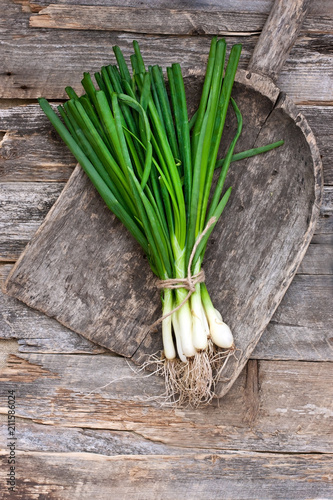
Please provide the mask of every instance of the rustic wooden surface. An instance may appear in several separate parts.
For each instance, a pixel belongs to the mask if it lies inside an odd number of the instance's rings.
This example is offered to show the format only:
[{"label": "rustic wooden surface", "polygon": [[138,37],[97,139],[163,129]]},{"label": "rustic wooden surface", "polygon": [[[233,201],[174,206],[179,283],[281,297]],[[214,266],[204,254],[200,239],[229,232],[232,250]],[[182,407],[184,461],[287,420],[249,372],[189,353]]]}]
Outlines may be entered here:
[{"label": "rustic wooden surface", "polygon": [[[156,401],[147,401],[147,393],[160,394],[162,381],[154,378],[117,381],[103,389],[97,389],[115,379],[133,375],[126,363],[38,312],[7,296],[0,296],[0,336],[3,349],[17,339],[17,350],[1,366],[1,441],[3,465],[0,472],[2,491],[6,491],[7,457],[7,390],[15,389],[17,397],[17,482],[18,498],[118,498],[196,498],[199,492],[203,498],[243,498],[276,499],[333,498],[331,425],[333,320],[331,303],[333,294],[332,223],[333,199],[332,100],[332,5],[330,1],[312,2],[302,31],[277,83],[298,104],[314,131],[323,158],[325,187],[323,203],[315,234],[298,272],[260,341],[251,360],[234,386],[219,405],[197,411],[161,409]],[[3,281],[60,192],[74,167],[74,162],[33,104],[25,108],[19,105],[42,94],[51,99],[62,99],[64,86],[70,82],[78,87],[83,67],[95,70],[110,59],[110,46],[116,42],[126,47],[127,55],[132,34],[115,32],[29,28],[29,19],[50,3],[45,0],[38,2],[5,0],[0,20],[1,40],[0,97],[19,100],[0,100],[0,131],[3,135],[0,152],[0,241],[1,277]],[[222,2],[230,41],[244,42],[242,68],[246,66],[272,3],[268,0]],[[168,62],[180,60],[188,70],[192,68],[199,75],[210,40],[193,32],[191,36],[136,36],[153,62],[163,57]],[[218,0],[192,3],[177,1],[177,10],[198,12],[196,19],[208,12],[221,10]],[[144,7],[134,0],[111,2],[114,7]],[[153,1],[145,3],[147,7],[170,8],[170,3]],[[93,1],[66,0],[63,5],[92,5]],[[164,24],[166,35],[173,24],[167,15]],[[108,0],[99,0],[98,4],[110,7]]]},{"label": "rustic wooden surface", "polygon": [[[293,104],[272,82],[272,76],[276,77],[296,38],[308,7],[308,0],[299,0],[292,4],[281,1],[275,3],[250,61],[250,71],[239,70],[233,95],[243,115],[244,127],[238,146],[239,151],[284,138],[285,146],[262,157],[253,158],[233,166],[226,180],[227,185],[236,186],[223,218],[211,239],[205,259],[207,284],[214,303],[232,329],[238,354],[229,358],[215,393],[221,397],[228,391],[245,365],[291,281],[312,237],[322,196],[322,167],[314,136],[306,121]],[[58,320],[62,324],[98,344],[143,365],[152,354],[162,350],[161,336],[149,331],[149,326],[160,314],[160,298],[143,254],[115,217],[110,217],[109,212],[82,170],[77,167],[61,195],[12,271],[5,285],[6,293]],[[186,77],[185,82],[190,116],[197,107],[202,84],[201,77]],[[235,132],[235,117],[230,112],[222,144],[229,144]],[[262,54],[270,36],[272,41],[266,60]],[[255,73],[258,58],[260,74]],[[287,20],[289,29],[282,30]]]}]

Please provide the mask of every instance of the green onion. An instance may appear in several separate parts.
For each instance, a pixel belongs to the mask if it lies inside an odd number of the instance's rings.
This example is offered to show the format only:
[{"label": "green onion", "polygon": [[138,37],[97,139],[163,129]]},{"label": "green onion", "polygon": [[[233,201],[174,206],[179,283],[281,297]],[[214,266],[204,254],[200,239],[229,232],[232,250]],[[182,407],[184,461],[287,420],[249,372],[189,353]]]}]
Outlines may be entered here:
[{"label": "green onion", "polygon": [[[118,65],[106,65],[94,75],[99,88],[95,88],[89,73],[85,73],[82,82],[85,93],[80,98],[71,87],[65,87],[70,100],[58,108],[62,121],[44,98],[38,99],[42,109],[90,179],[110,210],[118,217],[144,250],[151,268],[161,281],[163,357],[153,360],[166,376],[167,400],[193,406],[209,402],[214,395],[214,388],[220,374],[222,360],[235,348],[233,335],[214,306],[204,283],[201,269],[209,237],[221,216],[231,194],[231,187],[225,188],[228,170],[232,162],[266,152],[282,145],[283,141],[233,154],[242,130],[242,114],[231,94],[241,51],[241,45],[232,46],[224,71],[227,50],[225,40],[214,37],[211,44],[199,107],[189,121],[184,82],[180,65],[175,63],[167,69],[168,89],[160,66],[145,66],[138,43],[133,41],[134,53],[130,58],[132,75],[120,47],[113,47]],[[224,159],[216,160],[230,102],[237,119],[237,127]],[[214,171],[219,167],[218,180],[213,182]]]}]

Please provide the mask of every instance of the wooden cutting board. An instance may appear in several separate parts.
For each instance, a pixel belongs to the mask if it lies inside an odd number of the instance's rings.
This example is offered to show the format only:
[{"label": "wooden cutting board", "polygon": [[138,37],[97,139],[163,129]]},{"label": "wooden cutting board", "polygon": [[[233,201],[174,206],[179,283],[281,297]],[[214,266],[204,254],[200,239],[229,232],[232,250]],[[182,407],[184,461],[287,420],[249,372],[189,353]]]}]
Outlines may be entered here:
[{"label": "wooden cutting board", "polygon": [[[238,72],[233,95],[243,115],[244,127],[237,151],[284,139],[284,146],[266,154],[232,164],[226,183],[233,186],[233,192],[223,216],[212,234],[204,263],[207,285],[214,303],[232,329],[238,349],[236,358],[230,358],[218,391],[219,396],[226,393],[242,369],[288,287],[312,237],[321,199],[322,181],[321,163],[314,137],[306,121],[291,102],[265,74],[276,76],[291,46],[290,39],[296,36],[304,13],[301,8],[304,2],[297,0],[293,6],[297,15],[289,15],[293,32],[287,32],[288,43],[283,44],[272,32],[281,33],[280,1],[276,3],[256,49],[267,46],[267,36],[279,45],[279,55],[274,50],[274,43],[270,44],[271,55],[267,54],[265,70],[251,62],[251,70]],[[160,299],[153,275],[141,250],[121,224],[108,210],[82,171],[78,166],[42,225],[17,262],[5,285],[6,293],[47,314],[76,332],[101,345],[138,363],[144,362],[148,355],[162,348],[159,332],[146,333],[147,327],[161,315]],[[202,78],[188,77],[186,81],[187,96],[191,110],[195,109],[202,84]],[[235,120],[230,112],[220,154],[235,132]]]}]

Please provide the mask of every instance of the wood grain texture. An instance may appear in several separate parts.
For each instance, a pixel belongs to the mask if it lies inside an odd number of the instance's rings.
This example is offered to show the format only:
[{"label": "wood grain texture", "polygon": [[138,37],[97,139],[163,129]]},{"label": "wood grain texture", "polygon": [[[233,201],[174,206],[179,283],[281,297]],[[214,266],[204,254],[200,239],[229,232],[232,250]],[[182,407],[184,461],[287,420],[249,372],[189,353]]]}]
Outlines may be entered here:
[{"label": "wood grain texture", "polygon": [[[17,339],[20,352],[61,353],[86,353],[95,354],[104,353],[106,350],[61,325],[59,322],[41,313],[26,306],[21,302],[14,298],[7,296],[0,291],[0,339]],[[0,266],[0,285],[2,286],[13,265],[6,264]]]},{"label": "wood grain texture", "polygon": [[[91,30],[118,31],[134,33],[173,35],[212,35],[241,34],[244,28],[244,24],[232,31],[229,24],[236,25],[233,13],[226,14],[220,11],[202,11],[159,8],[144,7],[104,6],[97,7],[89,5],[85,6],[75,5],[51,4],[47,7],[42,9],[38,13],[30,17],[29,24],[30,28],[52,28],[78,30]],[[244,35],[255,33],[252,25],[249,31]]]},{"label": "wood grain texture", "polygon": [[[328,242],[327,243],[323,243],[320,245],[314,243],[309,245],[307,252],[298,269],[298,273],[306,275],[306,274],[319,275],[328,275],[333,273],[333,245]],[[332,237],[333,240],[333,234]]]},{"label": "wood grain texture", "polygon": [[[63,2],[59,4],[47,2],[39,2],[41,5],[29,19],[29,27],[34,28],[50,28],[78,30],[122,31],[128,33],[138,33],[172,35],[187,35],[191,36],[206,35],[250,35],[260,33],[266,21],[270,10],[265,8],[273,2],[267,2],[264,9],[257,4],[257,11],[248,9],[252,7],[248,1],[238,6],[236,1],[233,6],[225,2],[213,6],[205,4],[189,4],[187,9],[184,1],[172,6],[154,2],[150,6],[148,2],[135,6],[125,6],[123,2],[118,5],[100,4],[103,2],[98,2],[98,7],[91,2],[87,5],[83,3]],[[333,33],[332,13],[333,9],[328,5],[322,6],[312,2],[313,9],[303,24],[304,31],[327,33]]]},{"label": "wood grain texture", "polygon": [[[0,63],[0,98],[36,98],[42,95],[47,98],[61,99],[65,97],[64,89],[66,85],[71,85],[79,91],[83,71],[98,71],[102,65],[107,64],[112,60],[112,45],[120,45],[127,59],[133,51],[132,46],[133,34],[114,32],[34,29],[28,28],[28,21],[32,10],[22,10],[21,5],[10,0],[3,0],[5,7],[3,16],[0,20],[0,26],[2,33],[0,44],[2,56]],[[307,33],[300,37],[290,55],[281,73],[278,84],[295,102],[305,102],[310,100],[332,102],[331,82],[333,77],[333,60],[331,49],[333,36],[331,34]],[[135,38],[139,41],[145,59],[152,64],[164,62],[164,66],[177,62],[181,63],[185,73],[202,74],[209,49],[210,37],[199,37],[144,35],[136,34]],[[236,36],[226,37],[227,43],[243,43],[243,51],[240,63],[240,68],[246,68],[258,37],[259,36]]]},{"label": "wood grain texture", "polygon": [[[218,0],[208,2],[200,1],[193,2],[181,0],[174,1],[170,9],[170,2],[151,0],[143,3],[134,0],[124,1],[114,1],[111,7],[108,1],[62,0],[61,5],[52,3],[48,0],[39,0],[37,7],[30,1],[31,11],[40,14],[30,18],[30,25],[34,27],[51,27],[79,29],[116,30],[127,32],[193,35],[204,34],[217,34],[218,30],[242,33],[261,31],[272,7],[274,0],[258,0],[254,2],[245,2],[241,0],[219,2]],[[304,31],[333,32],[332,20],[333,9],[328,0],[318,2],[311,2],[308,15],[303,25]],[[84,14],[89,13],[89,17]]]},{"label": "wood grain texture", "polygon": [[[80,453],[92,453],[107,456],[132,455],[170,455],[189,454],[193,453],[193,449],[189,449],[180,445],[174,447],[160,442],[148,439],[132,431],[115,431],[111,430],[68,427],[58,427],[51,425],[36,424],[30,420],[26,420],[18,417],[19,449],[22,451],[61,453],[73,452]],[[5,449],[7,438],[7,425],[0,425],[0,448]],[[211,452],[207,448],[206,453]],[[201,448],[198,452],[204,450]]]},{"label": "wood grain texture", "polygon": [[[20,351],[35,353],[9,359],[1,382],[1,396],[14,387],[18,396],[17,417],[18,447],[17,462],[18,492],[15,497],[23,500],[39,498],[118,499],[162,498],[201,498],[269,499],[332,499],[332,368],[330,363],[276,362],[271,359],[332,360],[332,297],[333,191],[326,187],[319,223],[315,235],[296,276],[252,355],[269,361],[251,360],[229,393],[220,403],[196,412],[162,409],[146,398],[148,393],[161,394],[161,381],[140,378],[120,380],[86,397],[92,391],[116,378],[133,375],[123,361],[100,353],[104,350],[39,312],[6,295],[0,295],[0,338],[18,338]],[[204,65],[209,41],[199,36],[141,36],[116,33],[28,28],[30,16],[49,4],[49,0],[2,0],[0,19],[1,42],[0,81],[1,94],[7,98],[30,96],[63,97],[63,86],[73,83],[78,87],[83,69],[97,69],[110,59],[112,43],[125,44],[128,57],[131,38],[146,39],[145,50],[149,57],[182,60],[189,71],[195,61],[195,73]],[[12,213],[11,248],[4,246],[9,260],[14,260],[48,211],[47,186],[44,197],[38,182],[57,183],[67,181],[75,164],[35,106],[28,109],[20,107],[5,115],[0,111],[0,140],[6,135],[0,155],[0,182],[12,182],[10,205],[6,196],[0,200]],[[302,33],[283,70],[279,86],[301,104],[301,110],[315,133],[323,160],[326,184],[333,184],[332,155],[332,35],[333,6],[331,0],[318,0],[311,3]],[[182,11],[193,10],[198,21],[222,11],[230,31],[242,33],[234,39],[244,42],[242,65],[246,67],[257,36],[244,36],[246,32],[260,31],[272,5],[272,0],[223,0],[176,0],[171,6]],[[111,6],[170,10],[170,2],[165,0],[122,0],[113,0]],[[0,407],[0,449],[7,447],[6,404],[5,398]],[[60,0],[63,5],[110,5],[110,0]],[[19,194],[24,182],[29,181],[31,190],[37,189],[37,197],[23,190],[22,197],[14,194],[14,181]],[[5,496],[6,452],[0,470],[1,495]],[[0,274],[2,281],[13,266],[1,265]],[[28,210],[34,210],[34,227],[29,227]],[[165,31],[170,19],[165,19]]]},{"label": "wood grain texture", "polygon": [[50,209],[60,194],[64,187],[64,183],[16,183],[9,182],[1,184],[0,197],[0,218],[1,222],[0,233],[0,259],[4,261],[10,261],[15,260],[17,256],[24,248],[39,227],[45,215]]},{"label": "wood grain texture", "polygon": [[18,106],[4,109],[0,109],[0,129],[4,135],[0,143],[0,176],[1,182],[35,181],[39,182],[46,181],[67,181],[76,164],[75,159],[67,149],[63,147],[60,139],[41,110],[38,104],[24,106]]},{"label": "wood grain texture", "polygon": [[276,81],[293,45],[297,38],[308,10],[310,4],[310,0],[294,0],[291,2],[288,0],[276,0],[273,5],[271,10],[249,62],[248,69],[256,73],[268,76],[274,81]]},{"label": "wood grain texture", "polygon": [[[108,500],[111,496],[120,500],[173,500],[177,498],[191,500],[198,495],[204,500],[219,500],[223,489],[224,498],[240,500],[244,499],[248,500],[260,498],[288,499],[311,498],[330,498],[333,490],[330,478],[332,457],[312,454],[284,457],[272,454],[241,453],[233,452],[221,454],[199,454],[180,456],[160,455],[162,456],[108,457],[85,453],[25,453],[19,452],[17,457],[31,481],[18,484],[18,490],[24,487],[24,499],[29,500],[46,497],[50,499],[65,500],[72,498],[76,500],[89,499],[97,495],[100,500]],[[6,478],[1,474],[0,481],[4,487]],[[1,460],[5,463],[5,454],[1,451]]]},{"label": "wood grain texture", "polygon": [[[163,391],[163,379],[155,375],[148,377],[134,373],[125,359],[105,355],[95,356],[85,355],[25,354],[9,356],[5,367],[0,374],[2,388],[0,412],[5,413],[5,397],[7,389],[15,389],[18,403],[17,414],[26,421],[56,428],[74,428],[131,432],[150,442],[193,450],[198,449],[219,452],[225,450],[262,451],[300,453],[330,453],[332,449],[332,363],[260,361],[251,360],[227,395],[220,401],[215,400],[211,406],[198,409],[161,407],[159,397]],[[37,444],[34,449],[42,449]]]},{"label": "wood grain texture", "polygon": [[318,220],[317,229],[318,234],[314,240],[314,242],[320,241],[320,236],[326,237],[328,242],[332,243],[333,223],[333,186],[328,186],[325,190],[322,200],[321,209],[322,217]]},{"label": "wood grain texture", "polygon": [[[333,294],[333,275],[319,276],[307,276],[297,275],[294,279],[261,338],[251,357],[259,359],[301,359],[297,357],[304,355],[303,359],[314,360],[331,360],[333,353],[333,315],[331,306]],[[331,273],[333,268],[331,258]]]}]

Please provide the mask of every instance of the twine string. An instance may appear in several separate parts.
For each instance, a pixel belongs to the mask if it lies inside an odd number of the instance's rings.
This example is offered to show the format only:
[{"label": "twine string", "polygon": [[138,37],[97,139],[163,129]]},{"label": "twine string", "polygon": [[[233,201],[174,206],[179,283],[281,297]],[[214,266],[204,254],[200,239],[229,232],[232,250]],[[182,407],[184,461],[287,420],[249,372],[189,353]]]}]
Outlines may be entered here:
[{"label": "twine string", "polygon": [[157,283],[157,288],[163,289],[167,288],[171,289],[175,289],[184,288],[188,290],[188,294],[180,304],[176,307],[166,314],[162,316],[148,327],[148,331],[152,330],[161,323],[165,319],[170,316],[177,311],[188,301],[191,296],[195,291],[196,284],[200,283],[205,281],[205,275],[204,270],[200,270],[200,272],[194,275],[191,275],[191,269],[193,260],[197,249],[204,236],[206,235],[211,226],[217,221],[215,216],[211,217],[203,231],[197,239],[193,247],[190,257],[188,265],[187,273],[187,277],[183,278],[175,278],[163,280],[159,280]]}]

